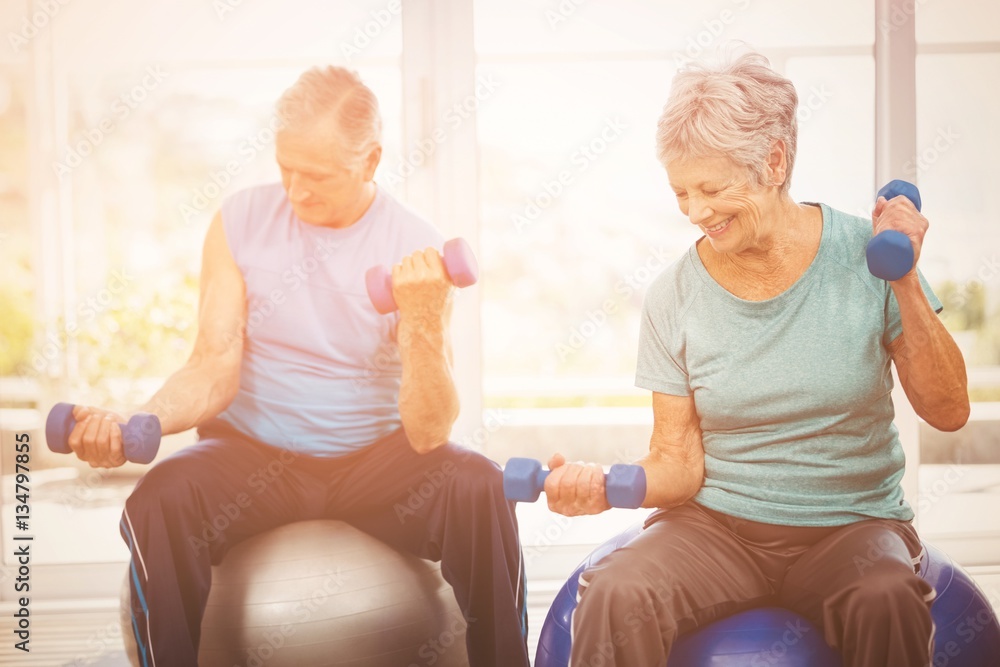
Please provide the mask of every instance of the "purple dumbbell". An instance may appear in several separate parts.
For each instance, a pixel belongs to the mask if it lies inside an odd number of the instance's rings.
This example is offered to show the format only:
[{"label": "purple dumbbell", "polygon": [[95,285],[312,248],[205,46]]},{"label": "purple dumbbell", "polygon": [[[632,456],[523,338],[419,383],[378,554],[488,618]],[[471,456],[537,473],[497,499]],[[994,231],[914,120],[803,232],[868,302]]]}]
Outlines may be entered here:
[{"label": "purple dumbbell", "polygon": [[[469,244],[463,238],[454,238],[445,243],[443,249],[443,261],[446,272],[451,282],[457,287],[462,288],[475,284],[478,279],[478,267],[476,259]],[[377,312],[385,315],[398,309],[392,293],[392,273],[386,266],[375,266],[366,271],[365,281],[368,295]]]},{"label": "purple dumbbell", "polygon": [[[626,464],[614,464],[605,477],[606,498],[612,507],[633,509],[641,507],[646,495],[646,478],[644,468],[638,465]],[[504,469],[504,493],[508,499],[516,501],[535,502],[544,488],[545,481],[550,471],[543,468],[540,462],[534,459],[514,457],[510,459]]]},{"label": "purple dumbbell", "polygon": [[[127,424],[119,424],[122,432],[122,443],[126,459],[136,463],[149,463],[155,458],[160,444],[162,434],[160,421],[157,416],[145,413],[138,413],[131,417]],[[73,416],[74,404],[58,403],[51,409],[46,422],[46,439],[50,450],[59,453],[72,453],[68,438],[77,422]]]}]

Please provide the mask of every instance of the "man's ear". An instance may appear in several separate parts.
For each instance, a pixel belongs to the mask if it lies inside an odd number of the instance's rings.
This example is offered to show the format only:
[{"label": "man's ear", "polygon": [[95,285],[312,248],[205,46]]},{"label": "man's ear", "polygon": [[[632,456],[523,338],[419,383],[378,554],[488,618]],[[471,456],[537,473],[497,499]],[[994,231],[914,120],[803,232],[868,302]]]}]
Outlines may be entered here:
[{"label": "man's ear", "polygon": [[382,151],[381,145],[375,145],[364,160],[363,165],[364,180],[369,181],[373,180],[374,174],[380,162]]},{"label": "man's ear", "polygon": [[774,144],[768,157],[769,185],[779,187],[783,185],[787,178],[787,149],[784,140],[777,140]]}]

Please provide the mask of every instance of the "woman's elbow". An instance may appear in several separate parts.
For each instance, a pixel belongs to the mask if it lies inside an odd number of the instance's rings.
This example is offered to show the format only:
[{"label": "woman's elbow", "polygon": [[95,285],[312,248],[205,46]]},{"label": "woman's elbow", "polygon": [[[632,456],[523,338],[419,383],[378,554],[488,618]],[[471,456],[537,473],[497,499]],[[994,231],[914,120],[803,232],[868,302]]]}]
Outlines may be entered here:
[{"label": "woman's elbow", "polygon": [[931,426],[939,431],[950,432],[957,431],[966,425],[970,417],[971,407],[968,398],[964,398],[966,399],[957,401],[946,410],[939,411],[939,414],[936,414],[924,416],[924,420]]},{"label": "woman's elbow", "polygon": [[426,454],[448,443],[447,438],[435,438],[416,439],[410,439],[410,443],[411,447],[416,453],[421,455]]}]

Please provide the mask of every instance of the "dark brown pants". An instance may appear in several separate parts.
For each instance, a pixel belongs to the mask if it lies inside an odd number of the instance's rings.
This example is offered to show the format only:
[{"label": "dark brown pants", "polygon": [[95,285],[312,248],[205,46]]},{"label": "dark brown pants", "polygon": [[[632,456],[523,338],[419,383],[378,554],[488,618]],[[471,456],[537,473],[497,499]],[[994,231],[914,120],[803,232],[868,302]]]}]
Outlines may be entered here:
[{"label": "dark brown pants", "polygon": [[[842,652],[845,667],[926,667],[930,662],[932,630],[930,605],[936,593],[916,572],[923,546],[910,522],[874,518],[839,527],[795,527],[771,525],[734,518],[690,503],[650,514],[642,534],[580,575],[580,602],[573,616],[572,667],[663,665],[677,636],[735,613],[759,606],[781,606],[797,612],[822,630],[827,643]],[[606,659],[611,646],[614,650],[614,661]]]}]

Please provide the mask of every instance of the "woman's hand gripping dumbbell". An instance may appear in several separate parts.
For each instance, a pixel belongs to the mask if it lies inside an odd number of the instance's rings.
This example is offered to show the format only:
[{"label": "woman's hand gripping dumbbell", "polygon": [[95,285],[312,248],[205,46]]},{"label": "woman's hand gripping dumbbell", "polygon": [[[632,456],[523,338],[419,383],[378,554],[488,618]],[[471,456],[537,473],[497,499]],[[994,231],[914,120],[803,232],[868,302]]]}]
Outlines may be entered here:
[{"label": "woman's hand gripping dumbbell", "polygon": [[[866,249],[866,257],[869,270],[873,275],[887,281],[898,280],[911,271],[916,261],[915,249],[910,236],[896,229],[889,228],[877,233],[869,242]],[[921,197],[916,186],[906,181],[896,179],[886,184],[877,194],[876,207],[873,213],[873,227],[883,226],[887,222],[881,218],[888,207],[892,206],[901,218],[912,218],[912,211],[908,214],[905,210],[906,205],[893,200],[901,197],[910,201],[918,214],[921,209]],[[921,239],[927,228],[926,220],[919,216],[919,220],[912,219],[913,233]],[[882,198],[886,199],[884,203],[878,201]]]},{"label": "woman's hand gripping dumbbell", "polygon": [[[478,281],[478,265],[470,246],[464,239],[454,238],[444,244],[442,256],[445,273],[452,284],[461,289],[474,284]],[[381,314],[389,314],[398,308],[393,293],[393,274],[386,266],[377,266],[369,269],[366,273],[365,279],[368,295],[375,309]]]},{"label": "woman's hand gripping dumbbell", "polygon": [[[50,450],[59,453],[70,453],[76,451],[79,457],[90,462],[92,466],[109,467],[120,465],[126,460],[143,464],[150,463],[156,456],[161,440],[161,423],[155,415],[137,412],[126,424],[119,423],[112,413],[92,414],[90,409],[66,403],[58,403],[51,409],[46,422],[46,439]],[[111,440],[111,451],[105,452],[85,451],[89,442]],[[100,432],[106,428],[108,437]],[[75,429],[77,437],[72,437]]]},{"label": "woman's hand gripping dumbbell", "polygon": [[[603,482],[604,498],[599,498],[602,504],[606,502],[606,506],[588,507],[575,507],[572,511],[562,513],[587,514],[605,510],[607,506],[633,509],[641,507],[646,495],[646,482],[645,469],[638,465],[614,464],[607,474],[590,475],[590,467],[583,467],[577,480],[586,475],[584,482],[588,488],[579,489],[576,482],[572,481],[574,499],[586,504],[593,504],[596,491],[590,484]],[[504,495],[510,500],[532,502],[537,500],[541,491],[546,490],[546,483],[551,473],[566,464],[563,456],[556,454],[549,463],[553,470],[545,470],[539,461],[527,458],[510,458],[504,470]],[[547,492],[552,507],[553,497]]]}]

